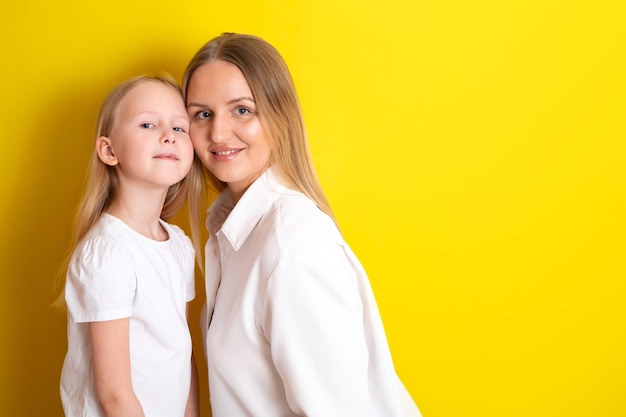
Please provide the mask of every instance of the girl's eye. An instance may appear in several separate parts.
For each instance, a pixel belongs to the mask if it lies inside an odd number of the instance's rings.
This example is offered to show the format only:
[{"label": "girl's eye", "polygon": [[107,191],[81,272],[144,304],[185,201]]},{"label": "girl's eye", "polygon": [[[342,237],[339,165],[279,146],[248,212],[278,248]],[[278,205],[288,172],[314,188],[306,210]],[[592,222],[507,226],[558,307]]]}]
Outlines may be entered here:
[{"label": "girl's eye", "polygon": [[142,123],[140,126],[143,128],[144,128],[148,129],[153,127],[155,126],[151,123]]},{"label": "girl's eye", "polygon": [[186,130],[180,127],[174,127],[173,130],[179,132],[184,132],[182,133],[186,132]]}]

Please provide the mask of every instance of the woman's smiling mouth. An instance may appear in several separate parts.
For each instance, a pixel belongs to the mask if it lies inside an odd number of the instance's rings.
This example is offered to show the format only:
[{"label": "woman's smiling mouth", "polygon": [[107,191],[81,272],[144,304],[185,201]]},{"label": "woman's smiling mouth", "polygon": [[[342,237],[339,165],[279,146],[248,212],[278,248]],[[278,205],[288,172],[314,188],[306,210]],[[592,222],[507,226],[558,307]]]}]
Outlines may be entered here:
[{"label": "woman's smiling mouth", "polygon": [[239,148],[241,149],[235,149],[220,151],[212,151],[213,154],[219,156],[226,156],[234,154],[239,152],[243,150],[243,148]]}]

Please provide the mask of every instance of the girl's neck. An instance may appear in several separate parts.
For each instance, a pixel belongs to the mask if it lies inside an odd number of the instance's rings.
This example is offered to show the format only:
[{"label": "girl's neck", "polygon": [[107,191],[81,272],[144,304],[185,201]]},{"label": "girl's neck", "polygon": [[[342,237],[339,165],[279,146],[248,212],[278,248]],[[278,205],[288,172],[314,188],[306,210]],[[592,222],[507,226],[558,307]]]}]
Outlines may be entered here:
[{"label": "girl's neck", "polygon": [[169,236],[160,223],[160,216],[165,198],[165,194],[159,195],[126,195],[119,191],[116,198],[107,211],[110,214],[121,220],[138,233],[151,239],[159,241],[167,240]]}]

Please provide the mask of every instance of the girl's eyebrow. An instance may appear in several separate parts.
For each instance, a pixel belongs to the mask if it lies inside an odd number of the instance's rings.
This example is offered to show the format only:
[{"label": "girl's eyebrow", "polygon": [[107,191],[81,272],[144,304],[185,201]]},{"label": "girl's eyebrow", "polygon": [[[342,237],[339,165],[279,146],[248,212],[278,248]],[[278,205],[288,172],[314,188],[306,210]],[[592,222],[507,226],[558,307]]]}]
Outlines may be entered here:
[{"label": "girl's eyebrow", "polygon": [[155,115],[159,112],[156,111],[150,110],[142,110],[137,113],[138,116],[151,115]]},{"label": "girl's eyebrow", "polygon": [[[137,118],[158,116],[159,112],[150,110],[145,110],[147,111],[142,111],[137,114]],[[170,115],[174,118],[181,118],[187,120],[188,116],[185,111],[185,113],[173,113]]]}]

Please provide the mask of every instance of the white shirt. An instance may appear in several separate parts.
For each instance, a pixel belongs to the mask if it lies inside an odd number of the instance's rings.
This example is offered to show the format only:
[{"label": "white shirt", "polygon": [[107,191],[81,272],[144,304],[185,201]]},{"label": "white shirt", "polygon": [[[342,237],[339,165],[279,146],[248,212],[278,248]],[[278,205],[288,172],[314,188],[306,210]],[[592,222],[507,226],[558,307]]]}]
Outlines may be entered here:
[{"label": "white shirt", "polygon": [[333,221],[305,196],[282,185],[270,169],[251,185],[234,208],[232,194],[226,189],[211,207],[207,223],[211,236],[206,247],[206,272],[207,308],[210,322],[206,338],[211,403],[214,417],[267,416],[376,417],[419,416],[417,408],[395,372],[379,312],[367,277],[361,265],[340,234]]},{"label": "white shirt", "polygon": [[191,340],[186,317],[186,304],[195,297],[194,280],[194,253],[190,239],[176,226],[161,222],[170,237],[167,241],[155,241],[136,232],[116,217],[105,213],[74,251],[67,275],[66,286],[66,299],[68,310],[68,350],[61,375],[61,394],[65,415],[69,417],[103,416],[96,394],[91,365],[91,352],[88,323],[130,317],[130,356],[133,387],[147,417],[183,417],[189,393],[191,373]]}]

